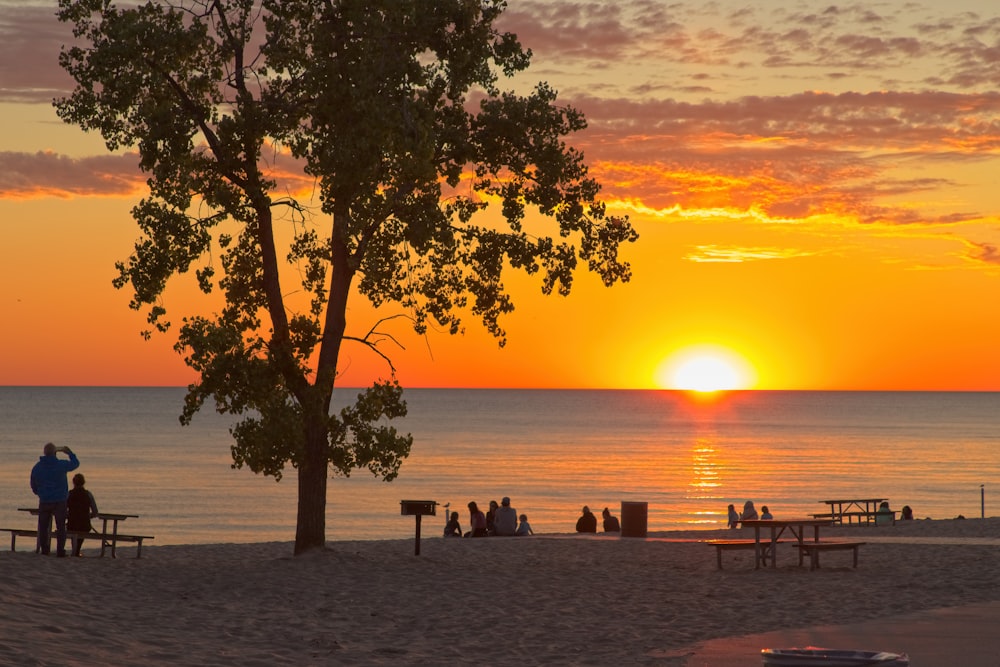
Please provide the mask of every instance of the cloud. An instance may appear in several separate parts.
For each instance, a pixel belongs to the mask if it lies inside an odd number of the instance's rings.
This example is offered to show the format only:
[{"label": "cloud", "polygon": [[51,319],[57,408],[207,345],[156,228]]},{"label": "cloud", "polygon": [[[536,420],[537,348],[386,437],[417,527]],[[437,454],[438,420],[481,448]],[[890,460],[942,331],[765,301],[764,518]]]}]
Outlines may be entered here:
[{"label": "cloud", "polygon": [[[907,224],[927,222],[948,223],[976,218],[980,213],[971,209],[938,213],[912,205],[879,203],[943,189],[961,190],[962,183],[948,176],[947,166],[993,161],[1000,153],[1000,94],[990,93],[964,95],[931,91],[920,93],[802,93],[788,96],[750,97],[730,101],[693,103],[674,100],[647,101],[626,99],[580,98],[571,103],[585,111],[591,125],[578,141],[610,197],[638,199],[652,208],[757,208],[779,218],[832,214],[864,222]],[[937,162],[938,176],[914,175],[914,170]]]},{"label": "cloud", "polygon": [[996,245],[988,243],[983,243],[969,242],[973,249],[969,254],[969,258],[975,261],[993,265],[1000,265],[1000,248]]},{"label": "cloud", "polygon": [[[1000,152],[1000,19],[929,4],[894,5],[785,3],[680,3],[645,0],[617,3],[527,0],[512,4],[502,19],[503,28],[514,30],[544,68],[558,68],[560,80],[571,82],[560,100],[583,110],[591,126],[571,140],[583,149],[609,200],[651,210],[753,211],[770,219],[800,219],[818,215],[838,216],[864,223],[955,223],[984,215],[956,195],[949,208],[933,203],[935,193],[964,191],[961,166],[980,163],[991,166]],[[0,101],[45,102],[69,91],[71,81],[56,65],[56,54],[71,36],[50,7],[0,2]],[[0,180],[0,197],[127,194],[144,186],[133,156],[73,160],[50,153],[10,153]],[[314,185],[284,159],[273,166],[285,192],[304,193]]]},{"label": "cloud", "polygon": [[145,179],[138,170],[138,154],[109,155],[81,158],[71,158],[47,151],[34,153],[12,152],[0,152],[0,162],[5,166],[0,172],[0,199],[23,199],[47,197],[96,196],[132,196],[145,190]]},{"label": "cloud", "polygon": [[802,251],[792,248],[756,247],[724,247],[716,245],[701,245],[696,247],[683,258],[686,260],[698,263],[740,263],[813,256],[813,252]]},{"label": "cloud", "polygon": [[49,103],[53,98],[68,94],[72,87],[72,79],[58,65],[58,56],[61,47],[73,39],[70,27],[58,22],[52,5],[40,6],[24,6],[20,4],[0,3],[0,84],[0,101],[23,103]]}]

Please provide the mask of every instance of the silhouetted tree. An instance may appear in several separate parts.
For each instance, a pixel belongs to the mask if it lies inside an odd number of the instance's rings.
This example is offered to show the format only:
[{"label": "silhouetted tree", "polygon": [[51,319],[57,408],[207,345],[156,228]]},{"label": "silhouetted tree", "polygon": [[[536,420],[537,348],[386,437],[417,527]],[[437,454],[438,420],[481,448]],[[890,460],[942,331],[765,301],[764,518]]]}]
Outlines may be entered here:
[{"label": "silhouetted tree", "polygon": [[[209,397],[218,411],[241,416],[232,430],[234,465],[280,479],[286,463],[298,469],[297,553],[324,544],[328,469],[344,475],[364,466],[387,480],[394,479],[413,442],[386,422],[407,412],[390,358],[378,345],[392,340],[381,321],[360,336],[347,331],[347,300],[354,289],[377,306],[396,303],[422,334],[432,321],[454,333],[462,331],[461,312],[472,312],[503,345],[500,317],[514,309],[501,277],[511,268],[540,276],[542,292],[568,294],[579,258],[608,285],[630,279],[629,265],[619,259],[619,245],[638,238],[627,219],[608,217],[580,153],[564,143],[565,136],[586,126],[580,111],[557,104],[554,90],[540,83],[527,96],[499,90],[498,81],[526,69],[530,56],[514,36],[494,27],[506,4],[499,0],[195,0],[118,8],[108,0],[59,0],[58,17],[73,26],[75,41],[60,53],[60,64],[77,81],[73,94],[54,103],[62,120],[101,133],[110,151],[137,147],[150,192],[132,211],[142,233],[129,260],[117,264],[116,287],[132,286],[131,308],[147,311],[151,327],[164,332],[170,325],[160,298],[171,276],[193,271],[204,293],[221,288],[226,300],[219,314],[184,318],[176,347],[201,380],[189,387],[181,420],[186,424]],[[342,346],[348,340],[366,345],[388,362],[392,379],[377,381],[348,408],[329,414]],[[289,167],[310,184],[294,190],[280,184]],[[293,274],[307,298],[292,299],[281,284]],[[555,238],[543,234],[546,219],[554,221]]]}]

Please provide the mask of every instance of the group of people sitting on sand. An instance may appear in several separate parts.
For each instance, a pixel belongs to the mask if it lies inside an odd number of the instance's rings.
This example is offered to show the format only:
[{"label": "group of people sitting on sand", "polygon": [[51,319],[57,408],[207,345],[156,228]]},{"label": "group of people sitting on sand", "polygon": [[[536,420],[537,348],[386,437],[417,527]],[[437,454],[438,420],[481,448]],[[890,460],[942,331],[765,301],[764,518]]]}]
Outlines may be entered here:
[{"label": "group of people sitting on sand", "polygon": [[[582,509],[582,514],[576,524],[576,532],[581,533],[597,533],[597,518],[591,511],[589,507],[585,505]],[[605,507],[602,512],[604,532],[611,532],[620,533],[621,530],[618,518],[612,515],[608,507]]]},{"label": "group of people sitting on sand", "polygon": [[489,510],[484,514],[478,507],[476,501],[469,501],[468,506],[470,514],[470,530],[463,533],[460,524],[458,511],[451,512],[449,519],[444,530],[444,537],[526,536],[534,534],[525,514],[518,515],[515,509],[510,506],[510,498],[505,496],[499,505],[494,499],[489,502]]},{"label": "group of people sitting on sand", "polygon": [[728,514],[727,521],[727,528],[738,528],[741,521],[758,520],[769,520],[774,518],[766,505],[762,506],[760,515],[756,509],[752,500],[747,500],[744,505],[743,512],[736,512],[734,504],[729,504],[727,510]]}]

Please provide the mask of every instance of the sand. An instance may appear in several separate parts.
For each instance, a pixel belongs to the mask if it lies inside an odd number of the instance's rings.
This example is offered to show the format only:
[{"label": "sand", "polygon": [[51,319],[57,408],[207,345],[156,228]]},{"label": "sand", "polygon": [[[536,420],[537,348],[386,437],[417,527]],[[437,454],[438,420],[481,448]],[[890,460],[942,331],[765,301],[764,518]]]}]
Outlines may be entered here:
[{"label": "sand", "polygon": [[[850,552],[824,553],[821,570],[801,569],[791,547],[779,550],[778,568],[754,571],[751,551],[725,553],[723,570],[717,570],[715,550],[697,541],[731,535],[752,536],[750,530],[651,533],[648,539],[569,535],[474,539],[422,538],[420,556],[415,556],[413,536],[391,541],[331,541],[326,549],[293,558],[291,543],[145,546],[140,560],[132,547],[120,548],[118,559],[100,558],[94,545],[85,545],[83,559],[43,557],[28,551],[0,551],[0,663],[12,665],[527,665],[761,665],[760,648],[795,646],[813,640],[848,643],[844,648],[909,652],[916,665],[999,664],[994,629],[1000,617],[1000,518],[907,522],[890,528],[831,528],[823,537],[863,537],[859,568],[850,568]],[[942,642],[960,640],[993,659],[941,662]],[[887,630],[871,635],[857,629],[883,627]]]}]

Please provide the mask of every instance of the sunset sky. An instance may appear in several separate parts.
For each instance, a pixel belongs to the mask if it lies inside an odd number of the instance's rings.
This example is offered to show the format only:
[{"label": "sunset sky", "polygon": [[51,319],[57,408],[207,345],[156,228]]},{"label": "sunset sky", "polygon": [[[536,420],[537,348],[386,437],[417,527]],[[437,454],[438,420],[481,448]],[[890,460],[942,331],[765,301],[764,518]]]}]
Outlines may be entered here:
[{"label": "sunset sky", "polygon": [[[503,24],[535,53],[527,81],[544,80],[587,116],[590,126],[571,141],[585,153],[613,213],[628,214],[642,238],[624,250],[634,270],[631,283],[608,289],[581,272],[570,297],[542,297],[535,282],[510,280],[517,311],[505,321],[510,343],[501,350],[470,315],[461,338],[434,331],[421,338],[401,327],[396,332],[406,349],[390,350],[403,387],[517,387],[648,388],[681,386],[684,368],[725,375],[732,386],[763,389],[1000,390],[1000,8],[994,0],[841,3],[752,0],[707,2],[511,0]],[[143,316],[126,308],[131,294],[111,288],[115,261],[127,258],[138,233],[128,211],[145,193],[134,154],[108,154],[100,137],[60,123],[50,103],[71,88],[55,59],[70,30],[54,18],[54,3],[0,1],[0,300],[0,385],[184,385],[194,379],[166,335],[142,341]],[[361,348],[346,349],[341,385],[360,386],[388,373],[383,361]],[[173,321],[210,305],[180,284],[164,301]],[[354,333],[366,332],[378,315],[357,302],[349,314]]]}]

